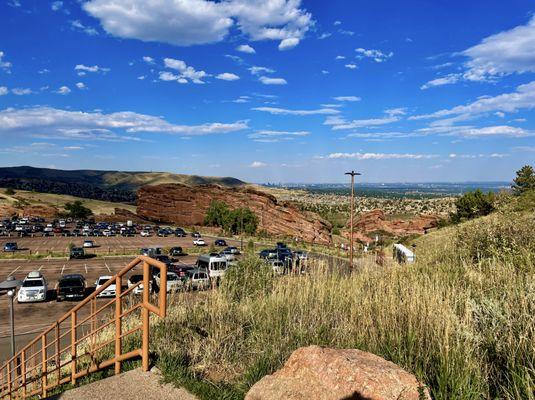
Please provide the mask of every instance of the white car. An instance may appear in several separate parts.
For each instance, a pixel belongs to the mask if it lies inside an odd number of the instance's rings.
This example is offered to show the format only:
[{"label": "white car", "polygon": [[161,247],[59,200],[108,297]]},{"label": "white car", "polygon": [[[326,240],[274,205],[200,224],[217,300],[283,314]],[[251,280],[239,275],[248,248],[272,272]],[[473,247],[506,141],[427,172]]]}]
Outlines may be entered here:
[{"label": "white car", "polygon": [[147,230],[143,230],[140,232],[140,236],[143,237],[150,237],[150,232]]},{"label": "white car", "polygon": [[[97,295],[97,297],[114,297],[116,294],[116,287],[115,283],[110,284],[107,288]],[[101,276],[97,279],[95,283],[96,287],[96,291],[100,289],[106,282],[112,278],[112,276],[107,275],[109,276]]]},{"label": "white car", "polygon": [[[179,276],[179,275],[174,272],[168,271],[167,274],[167,285],[166,292],[169,293],[180,290],[184,287],[184,282]],[[155,277],[156,282],[159,288],[160,286],[160,274],[158,273]]]},{"label": "white car", "polygon": [[[129,277],[128,282],[127,284],[129,289],[135,285],[143,281],[143,275],[141,274],[134,274]],[[141,295],[143,292],[143,283],[140,283],[139,285],[134,288],[132,292],[136,295]],[[149,282],[149,284],[149,289],[151,286]]]},{"label": "white car", "polygon": [[282,275],[284,272],[284,264],[282,261],[278,260],[274,260],[270,262],[270,264],[271,266],[274,274],[278,275]]},{"label": "white car", "polygon": [[196,246],[205,246],[206,244],[204,240],[205,239],[200,238],[198,238],[194,240],[193,243]]},{"label": "white car", "polygon": [[86,248],[93,248],[94,246],[94,242],[91,240],[85,240],[83,243],[83,247]]},{"label": "white car", "polygon": [[47,297],[47,289],[48,289],[46,280],[39,271],[31,271],[23,281],[22,285],[18,292],[17,299],[19,303],[28,302],[41,301],[45,301]]}]

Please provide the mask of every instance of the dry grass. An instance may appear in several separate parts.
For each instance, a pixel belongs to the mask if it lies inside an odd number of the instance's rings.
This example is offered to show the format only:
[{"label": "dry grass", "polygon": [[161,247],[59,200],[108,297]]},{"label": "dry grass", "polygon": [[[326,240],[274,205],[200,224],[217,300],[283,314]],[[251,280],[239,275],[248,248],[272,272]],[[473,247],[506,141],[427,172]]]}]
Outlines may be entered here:
[{"label": "dry grass", "polygon": [[[326,270],[320,261],[315,264],[312,272],[306,276],[272,279],[258,262],[251,258],[240,264],[220,290],[201,299],[178,296],[173,299],[168,318],[157,326],[153,346],[163,363],[163,371],[178,383],[208,380],[226,389],[229,398],[240,398],[256,380],[278,368],[297,347],[313,344],[344,348],[359,348],[382,356],[414,373],[429,386],[434,399],[535,399],[535,268],[533,250],[535,240],[533,215],[500,215],[430,234],[418,241],[418,261],[416,265],[364,270],[349,275]],[[506,237],[514,234],[516,246],[513,251],[499,252],[500,248],[510,242],[487,240],[495,236]],[[188,380],[176,372],[177,368],[189,376]],[[203,398],[203,389],[196,392]]]}]

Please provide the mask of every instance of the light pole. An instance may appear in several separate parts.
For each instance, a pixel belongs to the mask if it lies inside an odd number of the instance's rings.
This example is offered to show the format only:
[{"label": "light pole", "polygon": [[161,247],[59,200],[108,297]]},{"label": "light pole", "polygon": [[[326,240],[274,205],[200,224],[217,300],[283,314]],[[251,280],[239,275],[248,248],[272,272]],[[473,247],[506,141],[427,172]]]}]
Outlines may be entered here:
[{"label": "light pole", "polygon": [[354,229],[353,225],[354,203],[354,177],[361,174],[352,170],[353,171],[347,172],[346,171],[345,175],[350,175],[351,177],[351,191],[350,212],[350,268],[353,268],[353,237]]},{"label": "light pole", "polygon": [[17,280],[12,276],[9,276],[5,281],[0,283],[0,290],[8,290],[7,294],[10,300],[10,321],[11,343],[11,357],[13,357],[15,353],[15,346],[14,323],[14,308],[13,299],[15,295],[16,288],[22,285],[23,281]]}]

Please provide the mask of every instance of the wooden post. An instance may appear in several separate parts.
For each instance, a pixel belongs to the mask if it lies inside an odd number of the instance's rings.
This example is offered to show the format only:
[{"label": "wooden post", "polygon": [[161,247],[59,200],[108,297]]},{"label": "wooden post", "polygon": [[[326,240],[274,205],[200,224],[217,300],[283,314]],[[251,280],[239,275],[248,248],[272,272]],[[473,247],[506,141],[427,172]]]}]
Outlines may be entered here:
[{"label": "wooden post", "polygon": [[[149,369],[149,311],[146,306],[149,302],[150,269],[148,263],[144,261],[143,266],[143,296],[142,319],[142,368],[146,373]],[[166,287],[162,288],[160,286],[160,293],[162,290],[166,293]]]},{"label": "wooden post", "polygon": [[42,336],[42,366],[41,370],[42,378],[42,394],[43,398],[47,398],[47,347],[47,343],[46,334]]},{"label": "wooden post", "polygon": [[75,375],[76,373],[76,360],[77,356],[76,347],[76,328],[77,318],[76,311],[71,313],[71,384],[74,385],[76,384],[76,379]]},{"label": "wooden post", "polygon": [[115,375],[119,374],[121,370],[121,363],[119,360],[121,353],[121,342],[122,328],[121,324],[122,304],[121,297],[122,285],[122,281],[120,276],[116,276],[116,292],[115,315]]}]

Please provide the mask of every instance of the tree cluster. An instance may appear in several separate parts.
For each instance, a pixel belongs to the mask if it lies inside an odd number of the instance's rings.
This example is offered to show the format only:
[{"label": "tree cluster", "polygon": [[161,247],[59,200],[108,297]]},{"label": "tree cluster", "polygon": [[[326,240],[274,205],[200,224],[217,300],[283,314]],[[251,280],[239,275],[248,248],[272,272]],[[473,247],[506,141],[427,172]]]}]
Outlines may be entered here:
[{"label": "tree cluster", "polygon": [[479,189],[472,192],[467,192],[457,199],[455,203],[456,208],[456,212],[451,215],[451,222],[457,223],[490,214],[494,209],[494,193],[490,192],[484,193]]},{"label": "tree cluster", "polygon": [[248,208],[243,208],[231,209],[225,202],[214,200],[211,203],[205,217],[205,224],[209,226],[217,226],[232,234],[237,234],[242,233],[253,234],[256,232],[258,225],[258,218],[255,213]]},{"label": "tree cluster", "polygon": [[513,194],[517,195],[521,195],[527,192],[535,189],[535,172],[533,168],[529,165],[524,165],[520,170],[516,172],[517,175],[513,182],[514,182],[512,186]]},{"label": "tree cluster", "polygon": [[93,214],[92,210],[84,206],[82,202],[78,200],[73,202],[69,202],[64,205],[65,213],[64,212],[65,217],[70,217],[70,218],[83,220],[88,218]]}]

